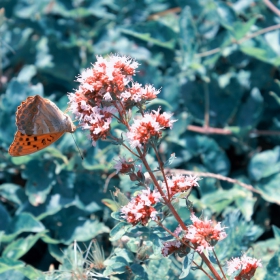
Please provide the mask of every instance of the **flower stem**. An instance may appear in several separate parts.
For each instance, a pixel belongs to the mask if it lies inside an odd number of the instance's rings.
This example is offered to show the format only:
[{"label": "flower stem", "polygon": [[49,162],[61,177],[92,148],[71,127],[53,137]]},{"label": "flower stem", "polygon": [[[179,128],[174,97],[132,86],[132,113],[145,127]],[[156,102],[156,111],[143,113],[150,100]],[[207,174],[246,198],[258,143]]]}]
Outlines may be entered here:
[{"label": "flower stem", "polygon": [[199,266],[194,260],[193,263],[202,271],[203,271],[210,280],[215,280],[201,267],[203,266]]},{"label": "flower stem", "polygon": [[222,273],[224,278],[227,279],[226,275],[225,275],[221,265],[219,259],[218,259],[214,249],[213,248],[213,253],[217,262],[220,269]]},{"label": "flower stem", "polygon": [[157,149],[156,148],[154,144],[152,144],[152,146],[156,155],[159,165],[159,167],[160,169],[165,182],[166,187],[168,196],[168,199],[170,202],[171,198],[170,191],[169,189],[167,180],[166,175],[164,171],[164,165],[161,159]]},{"label": "flower stem", "polygon": [[[152,179],[155,186],[161,195],[165,203],[172,213],[184,231],[188,232],[188,228],[187,227],[182,220],[173,206],[164,193],[150,167],[145,157],[142,153],[140,149],[141,148],[136,148],[140,158],[144,165],[151,178]],[[202,253],[198,252],[201,257],[206,264],[217,280],[222,280],[222,279],[217,272],[209,260],[205,255],[206,254]]]},{"label": "flower stem", "polygon": [[131,153],[138,158],[139,158],[139,155],[138,155],[131,150],[128,146],[123,143],[122,142],[122,146],[123,146]]}]

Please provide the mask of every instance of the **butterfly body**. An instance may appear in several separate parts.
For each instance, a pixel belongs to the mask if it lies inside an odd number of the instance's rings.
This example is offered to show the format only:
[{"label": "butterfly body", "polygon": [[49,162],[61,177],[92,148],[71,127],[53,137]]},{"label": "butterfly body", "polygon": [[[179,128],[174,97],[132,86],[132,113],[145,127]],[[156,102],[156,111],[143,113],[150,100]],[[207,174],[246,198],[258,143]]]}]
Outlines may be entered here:
[{"label": "butterfly body", "polygon": [[38,95],[34,96],[31,96],[21,103],[16,112],[16,123],[18,130],[15,135],[14,140],[9,149],[10,156],[21,156],[31,154],[48,146],[57,140],[66,132],[73,133],[76,129],[70,117],[62,112],[53,102]]}]

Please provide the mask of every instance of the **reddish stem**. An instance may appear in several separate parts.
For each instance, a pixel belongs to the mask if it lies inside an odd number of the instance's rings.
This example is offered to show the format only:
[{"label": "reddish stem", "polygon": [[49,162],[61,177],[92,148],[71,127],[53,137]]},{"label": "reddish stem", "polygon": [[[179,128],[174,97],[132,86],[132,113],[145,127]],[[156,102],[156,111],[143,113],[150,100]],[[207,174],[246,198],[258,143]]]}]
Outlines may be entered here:
[{"label": "reddish stem", "polygon": [[[184,231],[188,232],[188,228],[187,227],[184,223],[171,203],[166,196],[158,183],[156,178],[153,173],[145,157],[142,153],[140,149],[141,148],[136,148],[140,158],[144,165],[151,178],[152,179],[155,186],[161,195],[165,203],[172,213]],[[198,252],[198,253],[201,257],[210,270],[216,278],[218,280],[222,280],[222,279],[217,272],[209,260],[205,255],[206,254],[202,253]]]},{"label": "reddish stem", "polygon": [[194,261],[193,262],[198,268],[199,269],[203,271],[208,277],[210,280],[214,280],[205,270]]},{"label": "reddish stem", "polygon": [[159,167],[160,169],[165,182],[168,196],[168,199],[170,202],[171,198],[170,191],[169,189],[167,180],[166,175],[164,171],[164,165],[159,155],[158,151],[155,146],[154,143],[152,146],[155,152],[159,165]]},{"label": "reddish stem", "polygon": [[224,278],[227,279],[225,274],[224,273],[224,272],[220,263],[214,250],[213,248],[213,253],[217,262],[220,269],[222,273]]}]

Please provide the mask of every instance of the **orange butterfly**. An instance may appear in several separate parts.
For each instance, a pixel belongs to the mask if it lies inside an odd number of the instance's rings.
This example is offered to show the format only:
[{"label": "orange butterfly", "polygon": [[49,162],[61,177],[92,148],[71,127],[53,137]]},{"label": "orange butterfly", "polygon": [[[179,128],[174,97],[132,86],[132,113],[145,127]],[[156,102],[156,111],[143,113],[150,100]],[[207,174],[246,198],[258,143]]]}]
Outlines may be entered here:
[{"label": "orange butterfly", "polygon": [[45,148],[57,140],[66,132],[73,133],[76,129],[70,117],[62,112],[53,102],[38,95],[29,97],[17,108],[16,117],[16,123],[18,130],[15,135],[14,140],[9,149],[9,154],[12,156],[21,156],[30,154]]}]

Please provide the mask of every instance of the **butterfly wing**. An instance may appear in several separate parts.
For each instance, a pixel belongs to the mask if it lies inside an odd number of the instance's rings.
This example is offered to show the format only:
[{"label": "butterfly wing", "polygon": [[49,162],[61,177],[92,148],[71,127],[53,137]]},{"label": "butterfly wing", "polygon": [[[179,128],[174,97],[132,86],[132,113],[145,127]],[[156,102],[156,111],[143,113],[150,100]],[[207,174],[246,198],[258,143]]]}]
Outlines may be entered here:
[{"label": "butterfly wing", "polygon": [[27,135],[39,135],[51,133],[64,132],[74,132],[75,128],[69,116],[63,113],[53,102],[38,95],[34,96],[31,96],[21,103],[21,104],[18,108],[16,115],[16,124],[20,132]]},{"label": "butterfly wing", "polygon": [[47,134],[37,135],[33,135],[29,136],[21,133],[22,132],[17,131],[15,135],[14,140],[9,149],[9,154],[12,156],[22,156],[30,154],[38,151],[45,148],[53,143],[61,137],[64,133],[64,132],[51,133]]}]

